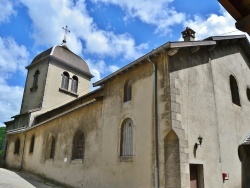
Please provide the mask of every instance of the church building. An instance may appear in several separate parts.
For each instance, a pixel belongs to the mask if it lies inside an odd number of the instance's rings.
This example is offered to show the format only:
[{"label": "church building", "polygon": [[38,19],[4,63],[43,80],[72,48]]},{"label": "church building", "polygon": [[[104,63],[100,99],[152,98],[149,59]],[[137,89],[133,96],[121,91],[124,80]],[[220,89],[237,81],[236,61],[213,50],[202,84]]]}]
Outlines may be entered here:
[{"label": "church building", "polygon": [[6,145],[4,155],[6,167],[25,170],[73,187],[100,188],[229,188],[241,187],[246,188],[250,185],[250,54],[250,44],[245,35],[218,36],[212,36],[203,40],[195,40],[195,32],[189,28],[182,32],[184,41],[168,42],[113,73],[93,84],[97,89],[90,91],[90,86],[92,75],[86,62],[70,50],[65,43],[50,48],[36,56],[30,64],[26,67],[28,71],[20,111],[12,121],[5,122],[7,130],[6,137]]}]

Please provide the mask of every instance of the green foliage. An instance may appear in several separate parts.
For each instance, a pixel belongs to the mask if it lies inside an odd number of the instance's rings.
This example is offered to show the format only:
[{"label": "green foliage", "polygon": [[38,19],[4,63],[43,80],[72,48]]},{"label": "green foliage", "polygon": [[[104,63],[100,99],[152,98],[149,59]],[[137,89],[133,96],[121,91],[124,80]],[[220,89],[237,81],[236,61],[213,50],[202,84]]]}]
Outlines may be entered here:
[{"label": "green foliage", "polygon": [[6,127],[0,127],[0,157],[2,153],[3,146],[4,142],[3,144],[4,141],[6,129]]}]

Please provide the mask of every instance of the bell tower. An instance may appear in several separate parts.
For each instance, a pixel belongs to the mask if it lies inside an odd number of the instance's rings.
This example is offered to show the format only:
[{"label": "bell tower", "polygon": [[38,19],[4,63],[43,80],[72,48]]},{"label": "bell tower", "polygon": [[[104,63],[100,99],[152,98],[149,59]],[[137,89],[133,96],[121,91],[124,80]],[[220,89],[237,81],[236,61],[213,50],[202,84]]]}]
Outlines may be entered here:
[{"label": "bell tower", "polygon": [[55,46],[37,55],[33,60],[30,65],[26,67],[28,70],[25,87],[20,114],[30,111],[46,111],[55,108],[73,100],[80,96],[84,95],[90,91],[90,79],[93,77],[90,72],[88,66],[84,60],[69,50],[65,43],[61,45]]},{"label": "bell tower", "polygon": [[13,131],[20,131],[26,127],[32,126],[34,122],[33,121],[35,116],[63,105],[89,92],[90,90],[90,81],[93,76],[90,72],[87,63],[82,58],[70,51],[66,45],[66,35],[69,31],[67,25],[64,29],[65,33],[62,45],[58,45],[50,48],[37,55],[26,68],[28,70],[22,101],[20,112],[18,115],[14,116],[14,120],[4,123],[7,125],[7,129]]}]

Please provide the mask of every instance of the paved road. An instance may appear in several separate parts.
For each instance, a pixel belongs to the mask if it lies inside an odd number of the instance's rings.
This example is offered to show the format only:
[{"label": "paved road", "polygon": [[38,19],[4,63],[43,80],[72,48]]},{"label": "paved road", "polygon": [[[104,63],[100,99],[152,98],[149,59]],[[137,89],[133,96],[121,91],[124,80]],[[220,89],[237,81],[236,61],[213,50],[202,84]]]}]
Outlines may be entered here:
[{"label": "paved road", "polygon": [[53,188],[64,188],[64,186],[60,185],[57,183],[46,180],[40,177],[30,173],[22,171],[17,172],[15,171],[11,171],[6,169],[0,168],[0,188]]},{"label": "paved road", "polygon": [[34,188],[34,186],[24,179],[20,177],[17,173],[1,168],[0,169],[0,187],[3,188]]}]

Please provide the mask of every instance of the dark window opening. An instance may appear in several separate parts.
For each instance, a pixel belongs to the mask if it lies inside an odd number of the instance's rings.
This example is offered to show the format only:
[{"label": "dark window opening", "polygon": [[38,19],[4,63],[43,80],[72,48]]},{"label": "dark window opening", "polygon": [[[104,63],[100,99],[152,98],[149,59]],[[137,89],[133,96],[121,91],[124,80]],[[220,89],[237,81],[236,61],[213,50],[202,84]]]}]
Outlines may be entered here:
[{"label": "dark window opening", "polygon": [[69,82],[69,73],[67,72],[63,72],[62,78],[61,87],[62,88],[66,90],[68,90]]},{"label": "dark window opening", "polygon": [[129,118],[127,119],[125,119],[122,125],[121,129],[121,133],[120,150],[120,156],[123,157],[129,157],[133,156],[133,123],[131,119]]},{"label": "dark window opening", "polygon": [[247,97],[250,103],[250,89],[248,87],[246,91]]},{"label": "dark window opening", "polygon": [[83,132],[79,132],[75,134],[73,141],[72,159],[72,160],[77,159],[82,159],[82,160],[84,159],[84,155],[85,143],[84,136]]},{"label": "dark window opening", "polygon": [[20,148],[20,139],[18,139],[20,138],[16,139],[15,143],[14,154],[19,154]]},{"label": "dark window opening", "polygon": [[77,93],[78,87],[78,77],[77,76],[73,76],[72,78],[71,91],[72,92]]},{"label": "dark window opening", "polygon": [[233,77],[235,76],[230,75],[230,86],[232,98],[232,102],[237,105],[240,106],[241,106],[240,101],[239,93],[238,88],[237,82],[235,78]]},{"label": "dark window opening", "polygon": [[30,146],[30,148],[29,153],[33,153],[35,140],[35,136],[33,135],[31,139]]},{"label": "dark window opening", "polygon": [[55,151],[55,138],[53,137],[51,138],[50,149],[50,158],[53,159],[54,159]]},{"label": "dark window opening", "polygon": [[127,81],[124,86],[124,102],[130,101],[132,98],[132,85],[131,81]]},{"label": "dark window opening", "polygon": [[37,70],[34,75],[32,87],[30,89],[31,91],[35,91],[38,87],[38,79],[40,72],[41,71]]}]

